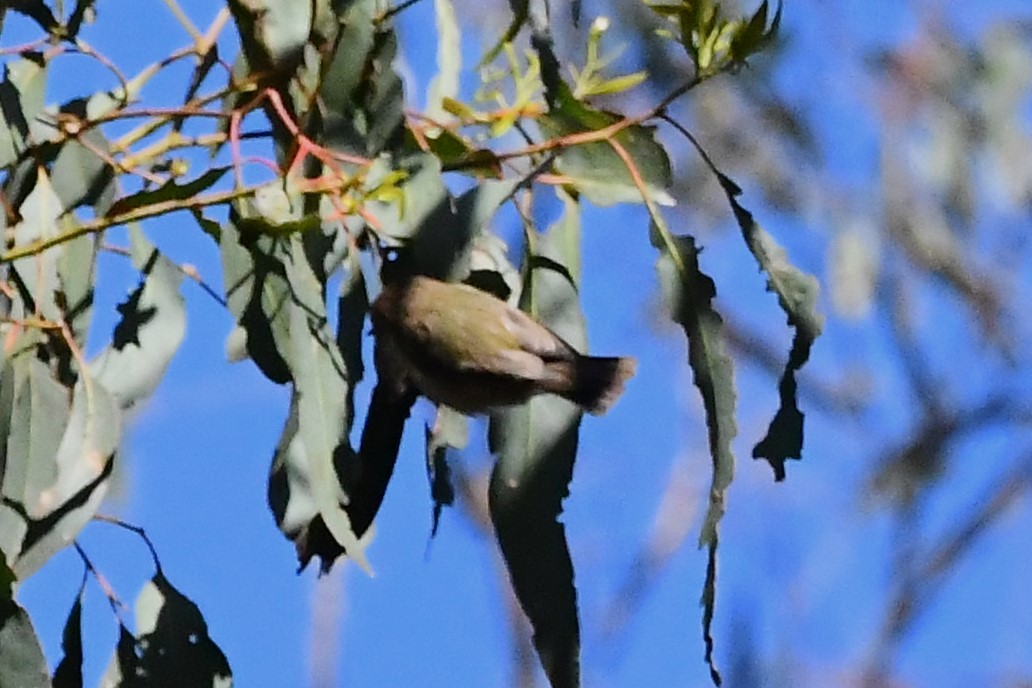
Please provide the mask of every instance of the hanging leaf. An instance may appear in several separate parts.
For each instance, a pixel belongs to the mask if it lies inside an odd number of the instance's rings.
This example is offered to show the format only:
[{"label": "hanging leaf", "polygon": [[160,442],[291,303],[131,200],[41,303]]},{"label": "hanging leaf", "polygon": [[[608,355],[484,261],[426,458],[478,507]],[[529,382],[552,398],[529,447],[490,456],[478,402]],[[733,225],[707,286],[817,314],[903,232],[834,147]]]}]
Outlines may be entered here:
[{"label": "hanging leaf", "polygon": [[[356,535],[360,538],[366,536],[381,505],[395,465],[405,421],[415,400],[414,395],[398,398],[379,383],[373,392],[358,455],[353,451],[348,443],[340,443],[334,455],[335,478],[349,501],[344,508]],[[275,454],[269,482],[269,504],[280,528],[296,545],[301,570],[314,557],[320,557],[320,572],[328,572],[335,560],[346,551],[329,531],[318,512],[313,494],[311,472],[304,447],[298,436],[297,399],[295,394],[288,419]]]},{"label": "hanging leaf", "polygon": [[21,688],[50,688],[51,684],[46,661],[34,629],[27,613],[16,603],[9,598],[0,598],[0,678],[5,686]]},{"label": "hanging leaf", "polygon": [[[84,205],[94,206],[98,215],[103,215],[113,200],[116,189],[114,183],[114,170],[96,151],[108,154],[109,144],[99,127],[85,130],[75,138],[65,141],[54,159],[51,170],[53,186],[64,208],[69,211]],[[71,114],[78,119],[86,119],[86,99],[78,99],[62,106],[60,117]]]},{"label": "hanging leaf", "polygon": [[46,62],[40,53],[24,53],[21,59],[4,65],[5,79],[0,85],[0,168],[7,168],[16,162],[28,146],[32,144],[31,132],[36,126],[36,119],[43,110],[46,81]]},{"label": "hanging leaf", "polygon": [[824,319],[817,309],[819,285],[815,277],[801,271],[790,262],[784,249],[755,220],[751,212],[741,205],[738,198],[742,190],[732,179],[719,170],[697,140],[689,133],[688,137],[719,182],[730,204],[746,245],[767,277],[767,290],[777,294],[779,305],[788,317],[788,323],[795,331],[791,351],[779,384],[780,404],[764,438],[752,450],[752,458],[765,458],[773,468],[776,482],[785,479],[785,461],[790,458],[801,459],[804,436],[804,415],[798,408],[796,373],[808,360],[812,345],[823,329]]},{"label": "hanging leaf", "polygon": [[404,127],[404,90],[402,82],[394,67],[398,50],[397,35],[391,27],[373,19],[380,12],[378,0],[353,0],[340,10],[342,28],[335,42],[335,50],[320,78],[325,86],[322,91],[323,144],[337,152],[374,157],[385,151],[398,151]]},{"label": "hanging leaf", "polygon": [[26,512],[28,526],[22,541],[21,552],[12,567],[21,579],[33,573],[55,553],[72,542],[81,530],[92,518],[105,495],[120,437],[121,412],[115,399],[98,381],[83,377],[76,385],[73,393],[70,417],[56,454],[56,480],[39,495],[38,507]]},{"label": "hanging leaf", "polygon": [[141,273],[141,282],[124,303],[118,306],[121,319],[114,329],[112,344],[103,350],[89,366],[98,381],[115,396],[123,409],[129,409],[153,393],[185,336],[186,316],[183,298],[180,291],[182,274],[178,267],[162,254],[148,241],[139,227],[135,225],[129,227],[131,257],[134,265]]},{"label": "hanging leaf", "polygon": [[116,652],[101,681],[102,688],[134,688],[175,686],[179,688],[229,688],[233,684],[231,670],[225,655],[209,635],[207,625],[197,605],[173,587],[160,570],[143,588],[136,601],[137,638],[121,625]]},{"label": "hanging leaf", "polygon": [[[575,405],[558,397],[540,394],[523,405],[492,413],[489,432],[490,449],[498,457],[489,485],[489,506],[499,543],[508,568],[516,595],[534,630],[534,645],[553,688],[572,688],[580,684],[579,652],[580,641],[573,567],[563,525],[558,519],[573,471],[581,412]],[[585,348],[584,322],[578,304],[576,286],[570,276],[571,253],[562,253],[560,247],[575,245],[579,229],[575,206],[546,235],[530,234],[524,270],[524,289],[519,305],[580,350]]]},{"label": "hanging leaf", "polygon": [[348,394],[348,379],[344,362],[327,325],[322,287],[312,270],[299,239],[295,236],[291,241],[291,253],[285,265],[292,298],[288,306],[290,345],[288,361],[297,394],[298,435],[303,443],[310,470],[312,495],[323,522],[340,545],[364,569],[369,570],[362,547],[344,508],[349,498],[342,491],[335,472],[334,457],[339,445],[347,441],[345,423],[350,411],[344,407]]},{"label": "hanging leaf", "polygon": [[64,654],[54,673],[53,680],[53,688],[82,688],[83,684],[82,668],[83,662],[82,631],[82,605],[86,581],[85,576],[66,621],[62,636],[62,647]]},{"label": "hanging leaf", "polygon": [[290,343],[288,300],[290,295],[285,273],[283,240],[267,235],[243,234],[238,226],[241,216],[231,211],[230,220],[222,225],[220,242],[225,293],[229,309],[236,319],[239,330],[243,335],[240,339],[245,352],[271,381],[282,384],[290,380],[290,372],[285,359]]},{"label": "hanging leaf", "polygon": [[366,323],[369,306],[369,299],[366,282],[359,264],[357,253],[351,252],[347,256],[345,272],[341,282],[337,306],[337,324],[336,343],[344,361],[349,381],[346,403],[347,415],[345,426],[350,433],[354,417],[354,389],[364,377],[364,365],[362,355],[362,347],[364,335],[363,329]]},{"label": "hanging leaf", "polygon": [[672,318],[684,328],[688,341],[688,358],[694,379],[703,401],[713,468],[708,507],[699,540],[700,547],[708,547],[708,563],[703,595],[703,629],[707,660],[714,682],[719,686],[720,678],[713,660],[713,644],[711,629],[715,599],[718,538],[718,527],[725,511],[725,493],[734,477],[734,458],[730,444],[737,432],[735,417],[736,394],[734,385],[732,360],[728,354],[722,319],[711,304],[716,292],[713,280],[701,271],[698,261],[699,250],[691,236],[674,237],[663,227],[652,226],[652,242],[660,251],[657,267],[659,278]]},{"label": "hanging leaf", "polygon": [[57,267],[65,320],[74,339],[80,350],[85,350],[87,336],[92,317],[93,308],[96,259],[98,251],[98,243],[96,235],[89,234],[77,237],[63,244]]},{"label": "hanging leaf", "polygon": [[297,3],[292,0],[229,0],[228,5],[239,31],[241,47],[251,68],[258,72],[272,72],[288,70],[300,60],[302,51],[309,38],[313,20],[312,3]]},{"label": "hanging leaf", "polygon": [[[641,203],[642,194],[623,160],[605,139],[595,142],[572,145],[563,148],[559,154],[556,163],[557,172],[570,179],[570,184],[597,206],[608,206],[618,203]],[[650,200],[661,205],[674,205],[674,200],[666,190],[672,185],[671,165],[664,148],[655,138],[654,128],[640,125],[622,127],[610,137],[621,145],[631,157],[641,176]],[[566,84],[561,85],[556,107],[537,121],[544,135],[551,139],[602,130],[623,121],[623,116],[594,109],[575,99]]]},{"label": "hanging leaf", "polygon": [[460,75],[462,66],[461,33],[452,0],[434,0],[436,22],[437,54],[437,74],[431,79],[428,90],[426,115],[429,120],[443,122],[448,116],[443,104],[444,99],[458,97],[460,90]]},{"label": "hanging leaf", "polygon": [[[62,247],[55,246],[36,254],[23,257],[12,262],[12,268],[18,275],[18,283],[24,286],[25,293],[20,294],[28,310],[38,312],[50,322],[60,322],[62,314],[56,300],[56,294],[59,290],[57,266]],[[37,173],[35,186],[18,209],[22,219],[14,228],[14,244],[19,246],[54,237],[58,232],[58,220],[64,211],[60,198],[56,194],[44,169],[40,168]]]}]

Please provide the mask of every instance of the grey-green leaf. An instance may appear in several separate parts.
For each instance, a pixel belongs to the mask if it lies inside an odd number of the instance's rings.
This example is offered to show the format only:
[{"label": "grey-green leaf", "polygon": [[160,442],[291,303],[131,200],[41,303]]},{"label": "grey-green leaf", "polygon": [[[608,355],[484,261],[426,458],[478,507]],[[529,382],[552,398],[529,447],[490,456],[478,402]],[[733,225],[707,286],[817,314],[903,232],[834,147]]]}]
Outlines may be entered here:
[{"label": "grey-green leaf", "polygon": [[[58,220],[64,212],[64,208],[45,171],[38,171],[36,185],[18,209],[22,219],[14,228],[14,245],[25,245],[36,241],[54,237],[58,232]],[[14,261],[12,266],[25,286],[36,310],[44,317],[53,322],[58,322],[62,315],[54,297],[59,288],[57,264],[61,251],[60,247],[52,247],[38,254],[24,257]]]},{"label": "grey-green leaf", "polygon": [[176,265],[158,251],[146,238],[138,226],[130,226],[129,231],[133,264],[141,272],[142,282],[118,308],[122,317],[114,331],[112,344],[105,348],[91,364],[91,370],[96,377],[117,399],[122,408],[127,409],[151,395],[159,383],[185,335],[186,316],[183,298],[180,292],[182,274]]},{"label": "grey-green leaf", "polygon": [[11,599],[0,599],[0,684],[14,688],[50,688],[51,684],[46,662],[38,639],[27,612]]},{"label": "grey-green leaf", "polygon": [[55,670],[53,678],[53,688],[82,688],[83,684],[82,668],[83,662],[82,629],[82,605],[86,579],[85,577],[67,618],[62,636],[62,647],[64,655]]},{"label": "grey-green leaf", "polygon": [[126,688],[143,686],[189,688],[228,688],[233,685],[231,669],[224,654],[208,633],[208,627],[197,605],[174,587],[160,571],[144,586],[136,601],[137,639],[122,626],[116,653],[101,682],[102,688]]},{"label": "grey-green leaf", "polygon": [[206,171],[200,176],[186,183],[180,183],[175,179],[171,179],[155,189],[146,189],[121,198],[114,202],[107,210],[107,216],[112,217],[122,215],[143,207],[169,203],[191,199],[210,188],[220,180],[228,170],[228,167],[216,167]]},{"label": "grey-green leaf", "polygon": [[[626,163],[607,140],[568,146],[562,149],[557,158],[556,167],[561,174],[570,178],[573,186],[593,203],[600,206],[608,206],[618,203],[640,203],[643,197]],[[622,146],[634,163],[651,200],[662,205],[674,205],[674,200],[667,191],[672,182],[671,164],[665,150],[655,138],[654,128],[640,125],[633,125],[622,129],[611,136],[612,140]],[[546,137],[552,138],[601,130],[619,122],[622,118],[612,113],[594,109],[574,99],[567,86],[561,83],[557,100],[557,107],[537,121]]]},{"label": "grey-green leaf", "polygon": [[789,324],[795,331],[792,348],[779,385],[780,406],[763,439],[755,445],[752,454],[753,458],[765,458],[772,467],[777,481],[785,479],[785,461],[790,458],[801,459],[804,436],[804,414],[798,409],[796,374],[808,359],[812,345],[823,329],[824,319],[817,309],[819,285],[815,277],[801,271],[790,262],[784,249],[755,220],[751,212],[739,203],[737,197],[741,192],[739,187],[706,158],[724,190],[746,243],[762,271],[767,274],[767,290],[776,293],[780,307],[787,314]]},{"label": "grey-green leaf", "polygon": [[327,324],[323,289],[311,268],[300,239],[294,236],[291,241],[291,252],[286,264],[286,275],[291,287],[292,300],[289,304],[290,344],[288,361],[298,396],[298,433],[308,460],[313,498],[325,525],[337,541],[356,562],[365,569],[369,569],[362,547],[344,508],[348,499],[341,489],[335,470],[334,459],[338,446],[347,440],[345,423],[350,411],[345,408],[349,384],[346,366]]},{"label": "grey-green leaf", "polygon": [[[539,396],[522,405],[492,414],[489,433],[490,446],[497,459],[489,487],[489,510],[517,597],[534,630],[534,644],[553,688],[572,688],[580,685],[579,655],[580,641],[573,567],[562,524],[558,519],[572,473],[577,450],[580,409],[556,396]],[[557,224],[548,235],[530,235],[531,252],[526,257],[521,306],[581,350],[585,344],[585,332],[576,289],[559,246],[570,243],[562,234],[577,230],[576,223],[565,220]]]},{"label": "grey-green leaf", "polygon": [[121,413],[115,399],[98,381],[84,377],[75,386],[69,420],[56,454],[56,479],[39,497],[40,508],[47,511],[39,515],[31,515],[23,538],[22,551],[12,567],[20,579],[34,572],[55,553],[72,542],[84,526],[91,520],[106,492],[114,457],[121,435]]},{"label": "grey-green leaf", "polygon": [[289,307],[290,291],[286,278],[284,264],[284,240],[270,236],[257,236],[244,234],[239,230],[240,215],[231,212],[230,220],[221,227],[220,240],[224,286],[229,309],[244,333],[244,343],[247,354],[270,380],[279,383],[290,381],[290,371],[285,359],[290,343]]},{"label": "grey-green leaf", "polygon": [[691,236],[675,237],[654,227],[652,239],[660,254],[656,268],[673,319],[684,328],[688,341],[688,358],[695,382],[703,401],[713,468],[708,507],[699,540],[700,546],[708,549],[707,573],[703,593],[703,633],[706,646],[706,660],[714,680],[719,686],[720,678],[713,660],[713,644],[711,629],[715,603],[718,527],[725,510],[725,493],[734,477],[734,458],[730,444],[737,432],[735,417],[736,396],[732,360],[727,351],[722,318],[713,308],[712,301],[716,294],[714,281],[702,271],[698,263],[699,250]]}]

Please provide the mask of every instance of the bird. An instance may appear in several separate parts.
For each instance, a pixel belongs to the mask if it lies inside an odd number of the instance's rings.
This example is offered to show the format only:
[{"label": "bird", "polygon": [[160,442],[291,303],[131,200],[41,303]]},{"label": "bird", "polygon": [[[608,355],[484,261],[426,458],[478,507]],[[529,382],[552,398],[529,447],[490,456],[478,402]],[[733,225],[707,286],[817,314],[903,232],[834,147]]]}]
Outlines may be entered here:
[{"label": "bird", "polygon": [[444,405],[469,416],[487,413],[498,408],[522,404],[538,394],[553,393],[572,402],[591,415],[604,415],[622,394],[626,381],[636,373],[636,360],[630,357],[600,357],[583,355],[553,331],[494,295],[466,284],[446,282],[422,275],[410,275],[386,282],[371,308],[377,374],[400,394],[412,388],[438,405]]}]

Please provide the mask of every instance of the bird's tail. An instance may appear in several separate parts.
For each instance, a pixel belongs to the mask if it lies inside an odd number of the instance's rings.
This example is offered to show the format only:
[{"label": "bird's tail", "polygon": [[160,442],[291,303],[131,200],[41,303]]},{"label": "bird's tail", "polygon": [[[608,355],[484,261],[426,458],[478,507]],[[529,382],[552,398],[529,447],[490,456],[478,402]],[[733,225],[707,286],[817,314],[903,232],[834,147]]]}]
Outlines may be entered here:
[{"label": "bird's tail", "polygon": [[636,360],[628,357],[599,357],[580,356],[574,365],[573,385],[559,394],[580,406],[591,415],[603,415],[613,405],[622,393],[626,382],[636,371]]}]

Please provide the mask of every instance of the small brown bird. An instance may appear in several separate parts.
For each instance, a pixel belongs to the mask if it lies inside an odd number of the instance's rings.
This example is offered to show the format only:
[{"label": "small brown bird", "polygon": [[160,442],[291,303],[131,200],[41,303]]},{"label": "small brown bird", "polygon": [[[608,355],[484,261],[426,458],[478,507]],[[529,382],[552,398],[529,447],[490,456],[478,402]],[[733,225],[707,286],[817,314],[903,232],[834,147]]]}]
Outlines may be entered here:
[{"label": "small brown bird", "polygon": [[626,381],[635,373],[636,363],[633,358],[583,356],[554,332],[492,295],[468,285],[447,283],[419,275],[387,284],[372,306],[378,374],[402,390],[409,384],[430,400],[467,414],[483,413],[493,408],[523,403],[539,393],[554,393],[569,400],[595,416],[605,413],[622,393]]}]

